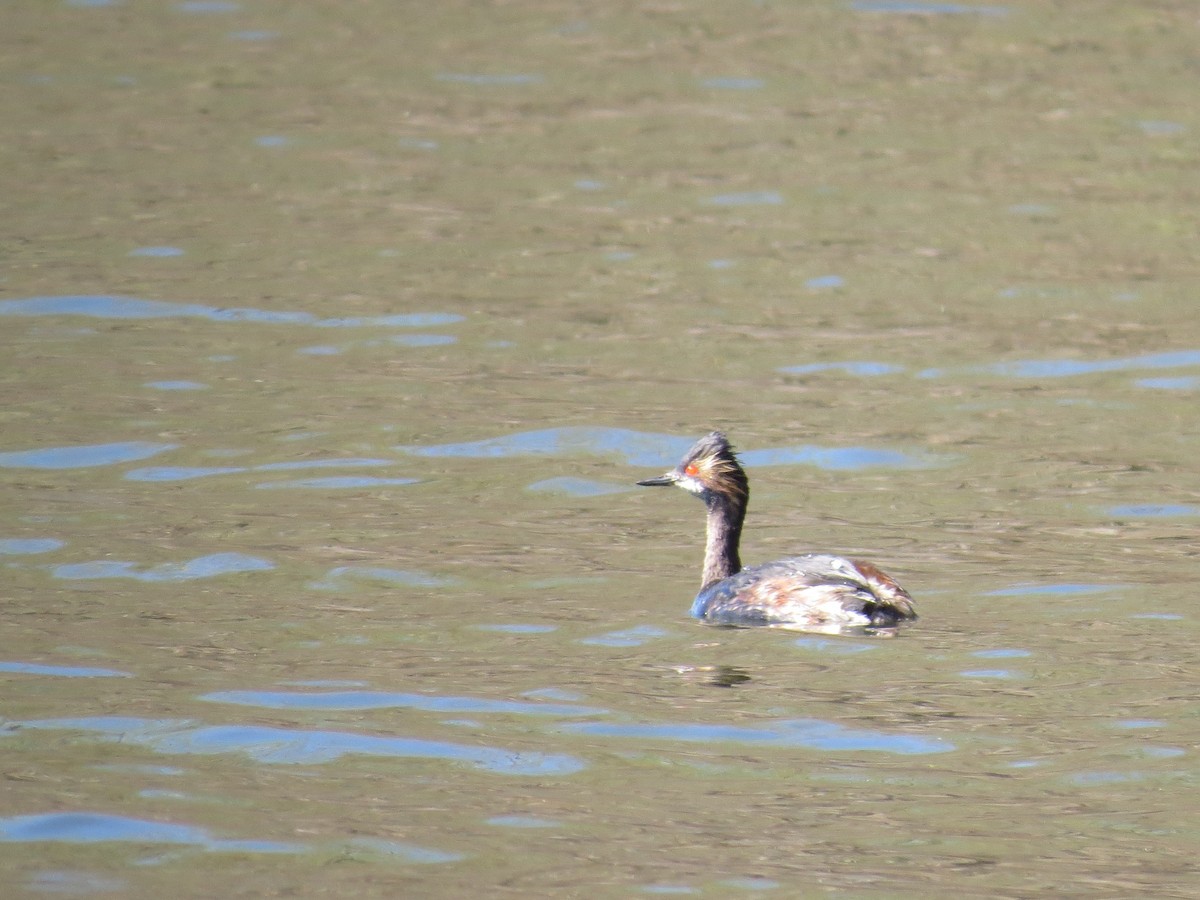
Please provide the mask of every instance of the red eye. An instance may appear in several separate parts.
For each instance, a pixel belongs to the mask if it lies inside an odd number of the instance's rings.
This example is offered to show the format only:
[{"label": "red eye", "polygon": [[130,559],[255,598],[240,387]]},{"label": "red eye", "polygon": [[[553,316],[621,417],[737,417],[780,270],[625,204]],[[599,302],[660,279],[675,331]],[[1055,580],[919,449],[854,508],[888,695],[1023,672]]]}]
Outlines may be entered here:
[{"label": "red eye", "polygon": [[691,463],[686,466],[684,470],[685,474],[691,477],[695,477],[699,474],[699,470],[695,463]]}]

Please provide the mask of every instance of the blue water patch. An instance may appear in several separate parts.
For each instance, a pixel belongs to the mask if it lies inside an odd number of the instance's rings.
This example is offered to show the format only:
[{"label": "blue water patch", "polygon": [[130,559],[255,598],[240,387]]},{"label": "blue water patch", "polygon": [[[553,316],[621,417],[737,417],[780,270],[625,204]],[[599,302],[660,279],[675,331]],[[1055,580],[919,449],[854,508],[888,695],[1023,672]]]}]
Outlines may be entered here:
[{"label": "blue water patch", "polygon": [[[478,441],[425,446],[398,446],[396,450],[419,456],[481,458],[502,458],[523,456],[592,454],[621,456],[628,464],[638,466],[672,466],[694,442],[694,438],[633,431],[628,429],[575,426],[517,433],[509,436]],[[794,447],[744,452],[740,457],[748,466],[802,464],[837,470],[879,467],[923,468],[938,464],[941,460],[929,455],[915,455],[898,451],[858,447],[828,448],[803,445]]]},{"label": "blue water patch", "polygon": [[868,652],[878,649],[879,644],[855,642],[843,639],[835,641],[825,638],[805,636],[794,640],[794,645],[803,649],[825,652],[837,655],[850,655]]},{"label": "blue water patch", "polygon": [[995,659],[1020,658],[1026,658],[1033,655],[1027,650],[1012,648],[997,648],[991,649],[975,651],[971,655],[978,658]]},{"label": "blue water patch", "polygon": [[10,661],[0,661],[0,672],[58,677],[83,678],[130,677],[130,673],[117,670],[90,667],[60,666]]},{"label": "blue water patch", "polygon": [[248,471],[247,467],[143,467],[128,471],[124,476],[125,480],[151,482],[160,482],[183,481],[212,476],[236,473]]},{"label": "blue water patch", "polygon": [[845,280],[842,276],[836,275],[827,275],[823,276],[818,276],[807,279],[804,283],[805,287],[814,290],[819,290],[839,288],[845,286]]},{"label": "blue water patch", "polygon": [[926,2],[926,0],[852,0],[848,5],[854,12],[884,13],[918,15],[977,15],[987,17],[1002,17],[1008,15],[1009,7],[994,5],[971,5],[958,3],[936,2]]},{"label": "blue water patch", "polygon": [[271,709],[350,710],[404,708],[445,713],[481,713],[562,717],[599,715],[608,713],[606,709],[573,704],[511,701],[462,696],[446,696],[359,690],[354,691],[294,692],[251,691],[220,691],[201,696],[202,700]]},{"label": "blue water patch", "polygon": [[[394,460],[371,458],[320,458],[316,459],[287,461],[261,464],[254,466],[181,467],[144,467],[131,470],[125,474],[124,479],[135,481],[180,481],[212,476],[253,471],[257,472],[288,471],[334,468],[380,467],[394,464]],[[412,483],[416,479],[408,479],[403,483]]]},{"label": "blue water patch", "polygon": [[254,467],[254,471],[287,471],[330,468],[368,467],[379,467],[393,464],[394,460],[379,458],[324,458],[319,458],[285,461],[261,464]]},{"label": "blue water patch", "polygon": [[712,259],[707,264],[708,268],[716,270],[726,270],[734,268],[737,264],[735,260],[725,259]]},{"label": "blue water patch", "polygon": [[575,477],[563,476],[542,480],[528,485],[526,489],[533,492],[566,494],[570,496],[585,497],[599,496],[630,491],[630,487]]},{"label": "blue water patch", "polygon": [[1170,759],[1188,755],[1189,751],[1183,747],[1169,746],[1144,746],[1137,749],[1137,754],[1146,758],[1157,759]]},{"label": "blue water patch", "polygon": [[210,852],[264,853],[300,853],[307,849],[304,845],[262,840],[225,840],[215,838],[204,828],[91,812],[58,812],[19,816],[0,819],[0,842],[40,842],[92,843],[107,842],[133,842],[141,844],[180,844],[193,845]]},{"label": "blue water patch", "polygon": [[701,85],[706,88],[721,90],[753,91],[763,88],[765,84],[764,79],[753,77],[712,77],[701,80]]},{"label": "blue water patch", "polygon": [[321,581],[309,584],[310,588],[325,590],[347,590],[352,582],[376,583],[384,585],[407,587],[434,588],[452,586],[458,583],[456,579],[433,575],[424,571],[395,569],[384,567],[355,565],[335,567],[328,572]]},{"label": "blue water patch", "polygon": [[330,356],[339,355],[342,351],[340,348],[332,345],[315,345],[307,347],[301,348],[296,351],[298,354],[314,356]]},{"label": "blue water patch", "polygon": [[904,371],[904,367],[891,364],[871,361],[841,361],[837,362],[813,363],[778,368],[779,373],[798,375],[803,375],[829,371],[839,371],[852,375],[867,377],[871,377],[899,373]]},{"label": "blue water patch", "polygon": [[507,815],[493,817],[486,820],[486,824],[495,826],[516,828],[533,829],[551,828],[560,827],[561,823],[555,820],[535,816]]},{"label": "blue water patch", "polygon": [[925,468],[938,464],[938,460],[930,455],[915,455],[900,451],[861,447],[828,448],[809,445],[742,452],[738,455],[747,467],[773,465],[810,465],[827,470],[854,470],[880,467],[891,468]]},{"label": "blue water patch", "polygon": [[51,538],[31,538],[29,539],[0,539],[0,555],[28,555],[45,553],[60,549],[65,546],[65,542]]},{"label": "blue water patch", "polygon": [[601,181],[590,179],[580,179],[574,182],[574,186],[577,190],[586,191],[599,191],[606,189],[606,184]]},{"label": "blue water patch", "polygon": [[835,723],[812,719],[778,721],[758,727],[726,725],[676,724],[650,724],[598,722],[569,723],[561,726],[562,730],[592,736],[630,738],[642,740],[664,740],[695,743],[731,743],[803,748],[833,751],[874,751],[906,755],[934,754],[952,751],[956,746],[944,739],[846,728]]},{"label": "blue water patch", "polygon": [[0,454],[0,468],[69,469],[111,465],[143,459],[177,448],[178,445],[135,441],[102,444],[44,448],[36,450],[4,452]]},{"label": "blue water patch", "polygon": [[149,582],[172,582],[194,580],[235,573],[272,570],[276,564],[263,559],[235,552],[224,552],[201,557],[181,563],[168,563],[140,570],[136,563],[105,560],[55,566],[51,570],[54,577],[72,580],[126,578]]},{"label": "blue water patch", "polygon": [[167,391],[200,391],[209,389],[209,385],[197,382],[184,380],[170,380],[164,381],[147,382],[143,386],[149,388]]},{"label": "blue water patch", "polygon": [[180,791],[161,789],[142,789],[137,792],[137,796],[144,799],[163,800],[184,800],[193,801],[200,798]]},{"label": "blue water patch", "polygon": [[132,250],[127,254],[132,257],[153,257],[164,258],[177,257],[185,255],[185,251],[180,248],[172,246],[143,246]]},{"label": "blue water patch", "polygon": [[131,297],[96,295],[73,295],[69,296],[46,296],[0,301],[0,315],[17,316],[43,316],[76,315],[98,318],[133,319],[164,318],[201,318],[222,322],[244,322],[274,324],[294,324],[321,327],[429,327],[456,323],[464,320],[462,315],[443,313],[419,313],[364,317],[321,318],[306,312],[214,307],[201,304],[145,300]]},{"label": "blue water patch", "polygon": [[27,729],[80,731],[95,734],[99,739],[134,746],[143,746],[160,753],[205,755],[238,753],[265,764],[321,764],[356,755],[385,758],[434,759],[471,765],[479,770],[507,775],[548,777],[570,775],[582,770],[586,764],[567,754],[555,754],[400,737],[248,725],[199,726],[189,720],[159,720],[102,716],[39,720],[9,721],[0,728],[0,737]]},{"label": "blue water patch", "polygon": [[535,689],[524,692],[520,695],[531,699],[546,700],[551,700],[570,703],[580,702],[585,699],[585,695],[579,692],[550,687]]},{"label": "blue water patch", "polygon": [[1121,589],[1125,585],[1062,583],[1064,584],[1034,585],[1030,584],[1016,585],[1006,588],[986,592],[983,596],[1064,596],[1093,594],[1107,592]]},{"label": "blue water patch", "polygon": [[478,85],[501,86],[526,85],[540,83],[544,80],[541,75],[520,73],[504,74],[445,73],[440,73],[435,77],[440,81]]},{"label": "blue water patch", "polygon": [[1182,376],[1180,377],[1167,377],[1145,378],[1135,380],[1135,385],[1139,387],[1162,390],[1192,390],[1200,387],[1200,377],[1190,376]]},{"label": "blue water patch", "polygon": [[265,135],[255,138],[254,142],[257,146],[267,148],[279,148],[287,146],[292,143],[292,139],[286,136],[276,135]]},{"label": "blue water patch", "polygon": [[1057,378],[1128,370],[1174,368],[1200,366],[1200,350],[1181,350],[1104,360],[1022,360],[999,363],[984,367],[983,371],[1005,376],[1025,378]]},{"label": "blue water patch", "polygon": [[580,639],[579,643],[591,645],[614,647],[629,647],[640,646],[652,641],[668,636],[670,632],[654,626],[641,625],[626,629],[586,638]]},{"label": "blue water patch", "polygon": [[1115,723],[1115,727],[1123,729],[1149,729],[1165,727],[1166,723],[1162,720],[1152,719],[1130,719],[1126,720],[1121,720]]},{"label": "blue water patch", "polygon": [[410,485],[419,482],[416,478],[400,477],[391,478],[363,476],[331,476],[327,477],[258,483],[254,487],[260,489],[366,489],[390,486]]},{"label": "blue water patch", "polygon": [[404,137],[397,140],[398,146],[429,151],[435,150],[439,148],[439,142],[435,140],[412,137]]},{"label": "blue water patch", "polygon": [[711,205],[732,207],[739,206],[780,205],[784,203],[783,195],[775,191],[764,190],[762,191],[749,191],[717,195],[707,198],[704,202]]},{"label": "blue water patch", "polygon": [[513,634],[541,634],[555,632],[558,626],[550,625],[515,623],[500,623],[498,624],[483,624],[471,626],[477,630]]},{"label": "blue water patch", "polygon": [[334,845],[332,849],[337,851],[336,856],[329,857],[342,861],[399,861],[416,864],[441,864],[460,861],[467,858],[466,854],[436,850],[411,844],[369,837],[357,837]]},{"label": "blue water patch", "polygon": [[1153,612],[1149,613],[1143,613],[1133,614],[1128,618],[1137,619],[1155,620],[1166,621],[1180,621],[1186,618],[1182,615],[1173,613],[1158,613]]},{"label": "blue water patch", "polygon": [[450,345],[458,342],[458,338],[452,335],[432,334],[406,334],[392,336],[387,340],[393,344],[400,346],[415,347],[429,347]]},{"label": "blue water patch", "polygon": [[962,677],[985,679],[1014,680],[1023,676],[1010,670],[1002,669],[980,669],[978,670],[967,670],[959,673]]},{"label": "blue water patch", "polygon": [[591,454],[622,457],[631,465],[653,465],[662,459],[663,442],[679,447],[680,455],[690,444],[684,439],[676,439],[666,435],[651,434],[624,429],[582,426],[569,426],[513,434],[508,436],[477,441],[426,446],[400,446],[395,449],[412,455],[432,457],[499,458],[530,456]]},{"label": "blue water patch", "polygon": [[1190,517],[1200,515],[1200,506],[1189,504],[1133,504],[1109,507],[1106,511],[1109,515],[1126,518],[1161,518]]}]

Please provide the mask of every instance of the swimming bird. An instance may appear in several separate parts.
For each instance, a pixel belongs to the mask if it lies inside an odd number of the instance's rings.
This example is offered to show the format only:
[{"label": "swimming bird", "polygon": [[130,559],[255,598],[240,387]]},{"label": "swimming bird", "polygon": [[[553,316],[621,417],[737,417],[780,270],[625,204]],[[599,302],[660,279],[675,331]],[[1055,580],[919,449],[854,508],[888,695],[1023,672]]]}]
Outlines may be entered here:
[{"label": "swimming bird", "polygon": [[676,467],[661,476],[636,482],[643,486],[676,486],[701,499],[707,507],[706,547],[701,588],[692,606],[691,615],[711,624],[737,626],[771,626],[826,633],[860,630],[889,629],[917,617],[911,596],[891,577],[871,563],[822,553],[794,556],[743,569],[738,549],[749,497],[749,480],[728,439],[717,430],[698,440]]}]

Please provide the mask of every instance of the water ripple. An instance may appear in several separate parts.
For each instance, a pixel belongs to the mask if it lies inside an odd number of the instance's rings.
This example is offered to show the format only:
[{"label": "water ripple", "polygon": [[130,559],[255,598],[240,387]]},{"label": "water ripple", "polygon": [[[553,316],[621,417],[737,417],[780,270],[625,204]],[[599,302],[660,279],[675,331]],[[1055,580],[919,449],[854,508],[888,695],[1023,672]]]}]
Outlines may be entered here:
[{"label": "water ripple", "polygon": [[662,458],[661,448],[663,443],[676,440],[667,435],[644,433],[625,429],[582,426],[570,426],[517,433],[501,437],[469,442],[424,446],[399,446],[397,450],[418,456],[435,457],[502,458],[525,456],[589,454],[622,456],[630,465],[652,465]]},{"label": "water ripple", "polygon": [[20,539],[14,538],[12,539],[0,539],[0,555],[16,555],[39,554],[53,551],[65,547],[65,541],[51,538],[36,538]]},{"label": "water ripple", "polygon": [[779,373],[803,375],[829,371],[841,371],[847,374],[868,377],[898,373],[903,371],[903,367],[891,364],[871,361],[842,361],[838,362],[812,363],[778,368]]},{"label": "water ripple", "polygon": [[6,672],[57,677],[83,677],[87,678],[104,677],[131,677],[129,673],[117,670],[89,667],[59,666],[9,661],[0,661],[0,672]]},{"label": "water ripple", "polygon": [[607,714],[607,709],[573,704],[524,702],[462,696],[445,696],[375,691],[340,691],[313,693],[254,691],[216,691],[199,698],[206,701],[275,709],[361,710],[370,709],[407,708],[440,712],[465,713],[485,713],[564,717]]},{"label": "water ripple", "polygon": [[437,576],[426,572],[414,570],[403,570],[374,566],[339,566],[329,570],[321,581],[310,583],[309,588],[324,590],[350,590],[353,582],[377,583],[392,586],[432,588],[452,586],[459,583],[456,579]]},{"label": "water ripple", "polygon": [[596,722],[572,723],[562,726],[563,731],[594,736],[710,743],[735,743],[804,748],[837,751],[874,751],[907,755],[942,753],[956,749],[952,743],[943,739],[901,734],[895,735],[860,729],[849,729],[835,723],[812,719],[779,721],[759,727],[725,725],[620,723]]},{"label": "water ripple", "polygon": [[984,371],[1000,375],[1025,378],[1059,378],[1098,373],[1144,369],[1158,369],[1200,366],[1200,350],[1180,350],[1104,360],[1021,360],[999,363],[984,367]]},{"label": "water ripple", "polygon": [[1072,595],[1082,595],[1106,592],[1121,589],[1123,585],[1065,583],[1045,585],[1022,584],[986,592],[984,596],[1030,596],[1051,595],[1055,596]]},{"label": "water ripple", "polygon": [[590,497],[632,491],[630,487],[610,484],[603,482],[580,478],[563,476],[538,481],[527,486],[526,490],[533,492],[556,493],[579,497]]},{"label": "water ripple", "polygon": [[173,582],[199,579],[234,573],[269,570],[275,568],[275,564],[263,559],[236,552],[225,552],[200,557],[181,563],[166,563],[146,569],[138,569],[137,564],[130,562],[102,560],[55,566],[51,570],[54,577],[71,580],[117,578],[128,578],[149,582]]},{"label": "water ripple", "polygon": [[668,631],[654,626],[640,625],[626,629],[586,638],[580,639],[579,643],[590,645],[613,647],[629,647],[640,646],[649,642],[669,635]]},{"label": "water ripple", "polygon": [[810,465],[827,470],[854,470],[877,467],[898,468],[927,468],[940,463],[933,455],[918,455],[896,450],[862,447],[849,447],[833,448],[810,445],[800,445],[791,447],[746,451],[738,454],[747,467],[762,465]]},{"label": "water ripple", "polygon": [[917,15],[977,15],[987,17],[1002,17],[1008,15],[1008,7],[996,5],[973,5],[943,2],[931,2],[931,0],[854,0],[847,5],[855,12],[882,13]]},{"label": "water ripple", "polygon": [[405,477],[387,478],[363,476],[331,476],[320,478],[300,479],[275,482],[264,482],[254,486],[259,489],[361,489],[391,486],[410,485],[418,482],[418,479]]},{"label": "water ripple", "polygon": [[463,322],[464,316],[447,313],[419,313],[364,317],[321,318],[306,312],[214,307],[201,304],[169,302],[118,296],[90,295],[46,296],[0,301],[0,315],[19,316],[79,315],[99,318],[136,319],[159,318],[201,318],[223,322],[244,322],[278,324],[295,324],[322,327],[425,327]]},{"label": "water ripple", "polygon": [[500,86],[507,86],[537,84],[543,80],[541,75],[520,73],[510,74],[494,74],[452,73],[440,73],[435,77],[440,81],[477,85]]},{"label": "water ripple", "polygon": [[[220,466],[198,467],[154,466],[143,467],[130,470],[124,476],[125,480],[156,482],[192,480],[197,478],[254,471],[261,472],[338,468],[376,467],[394,464],[394,460],[374,458],[319,458],[304,460],[286,461],[249,466]],[[402,483],[413,483],[416,479],[404,479]]]},{"label": "water ripple", "polygon": [[0,452],[0,468],[69,469],[109,465],[143,459],[175,448],[179,445],[134,441],[89,445],[55,447],[23,451]]},{"label": "water ripple", "polygon": [[237,473],[248,471],[247,467],[227,466],[203,467],[187,467],[160,466],[156,467],[142,467],[125,472],[124,479],[132,481],[159,482],[182,481],[218,475]]},{"label": "water ripple", "polygon": [[437,850],[406,843],[383,839],[364,837],[356,837],[336,845],[339,860],[399,860],[404,862],[420,864],[437,864],[461,861],[466,858],[465,854]]},{"label": "water ripple", "polygon": [[845,279],[841,276],[834,274],[829,275],[817,276],[807,279],[804,283],[806,287],[812,290],[824,290],[838,288],[845,286]]},{"label": "water ripple", "polygon": [[228,840],[215,838],[204,828],[90,812],[60,812],[0,818],[0,842],[67,842],[71,843],[132,842],[143,844],[178,844],[193,845],[210,852],[264,853],[299,853],[308,849],[301,844],[261,840]]},{"label": "water ripple", "polygon": [[736,206],[779,205],[784,204],[784,198],[779,192],[768,190],[750,191],[717,195],[707,198],[704,202],[711,205],[731,207]]},{"label": "water ripple", "polygon": [[486,824],[495,826],[506,827],[535,829],[560,827],[561,823],[554,820],[533,816],[508,815],[492,817],[486,820]]},{"label": "water ripple", "polygon": [[[582,426],[571,426],[525,432],[477,441],[424,446],[399,446],[397,450],[418,456],[480,458],[501,458],[525,456],[590,454],[623,457],[628,464],[636,466],[671,466],[694,443],[694,438],[634,431],[626,429]],[[884,467],[923,468],[943,461],[931,455],[906,453],[896,450],[860,447],[829,448],[810,445],[741,452],[740,457],[748,466],[801,464],[836,470]]]},{"label": "water ripple", "polygon": [[1121,505],[1110,507],[1106,511],[1109,515],[1125,518],[1155,518],[1188,517],[1200,515],[1200,506],[1189,504],[1134,504],[1132,505]]},{"label": "water ripple", "polygon": [[702,79],[700,83],[704,87],[712,89],[722,90],[751,91],[761,89],[765,84],[763,79],[755,77],[721,76]]},{"label": "water ripple", "polygon": [[550,777],[574,774],[586,766],[574,756],[392,736],[246,725],[201,726],[187,720],[159,720],[105,716],[7,722],[0,730],[0,738],[31,729],[91,732],[101,740],[146,747],[158,753],[208,755],[237,752],[265,764],[323,764],[350,755],[414,759],[433,759],[468,764],[482,771],[509,775]]},{"label": "water ripple", "polygon": [[143,246],[132,250],[127,254],[132,257],[146,257],[165,258],[176,257],[185,255],[185,251],[180,248],[172,246]]}]

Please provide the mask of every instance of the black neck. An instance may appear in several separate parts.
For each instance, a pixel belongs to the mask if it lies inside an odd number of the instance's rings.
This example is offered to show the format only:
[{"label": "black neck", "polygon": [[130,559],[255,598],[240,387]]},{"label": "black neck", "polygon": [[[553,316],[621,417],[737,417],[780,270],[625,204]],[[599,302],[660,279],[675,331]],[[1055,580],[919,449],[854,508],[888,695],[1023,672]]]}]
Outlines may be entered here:
[{"label": "black neck", "polygon": [[739,544],[745,513],[745,504],[736,502],[725,496],[713,494],[706,498],[707,511],[706,548],[702,583],[704,587],[735,574],[742,569],[739,553]]}]

